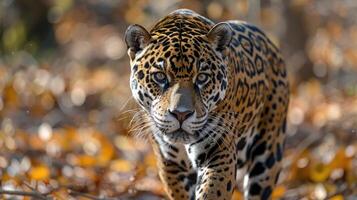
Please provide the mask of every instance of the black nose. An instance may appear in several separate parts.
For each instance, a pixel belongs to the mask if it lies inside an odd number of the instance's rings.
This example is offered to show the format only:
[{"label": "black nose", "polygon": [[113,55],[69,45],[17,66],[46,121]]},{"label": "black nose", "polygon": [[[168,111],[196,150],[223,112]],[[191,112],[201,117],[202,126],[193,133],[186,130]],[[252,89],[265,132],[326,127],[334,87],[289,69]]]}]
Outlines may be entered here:
[{"label": "black nose", "polygon": [[172,110],[174,111],[169,110],[169,114],[170,112],[180,123],[181,125],[183,122],[184,121],[192,115],[193,115],[194,112],[189,110],[185,111],[182,112],[177,110]]}]

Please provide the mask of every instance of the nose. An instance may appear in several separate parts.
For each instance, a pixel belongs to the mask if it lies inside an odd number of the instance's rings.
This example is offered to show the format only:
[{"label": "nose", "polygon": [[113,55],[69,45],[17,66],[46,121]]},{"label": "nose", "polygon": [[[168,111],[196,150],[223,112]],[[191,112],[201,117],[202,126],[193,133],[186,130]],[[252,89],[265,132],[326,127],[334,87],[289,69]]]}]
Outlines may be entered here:
[{"label": "nose", "polygon": [[188,110],[181,112],[183,111],[173,110],[174,111],[169,110],[169,113],[173,115],[179,122],[181,124],[188,118],[193,115],[194,112],[190,110]]}]

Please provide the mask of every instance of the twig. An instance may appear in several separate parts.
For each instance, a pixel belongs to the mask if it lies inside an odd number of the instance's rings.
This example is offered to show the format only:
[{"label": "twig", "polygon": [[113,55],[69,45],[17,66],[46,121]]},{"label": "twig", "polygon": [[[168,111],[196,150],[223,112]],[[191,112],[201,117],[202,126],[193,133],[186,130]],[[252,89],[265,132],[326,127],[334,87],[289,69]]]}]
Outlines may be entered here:
[{"label": "twig", "polygon": [[[288,161],[284,163],[284,168],[286,168],[290,166],[292,162],[292,160],[294,160],[305,150],[309,147],[320,138],[321,138],[321,133],[318,131],[314,131],[317,133],[313,133],[309,135],[309,136],[299,143],[297,147],[296,148],[294,153],[288,156],[287,155],[286,161]],[[311,127],[310,129],[312,129]]]},{"label": "twig", "polygon": [[[30,185],[26,183],[23,184],[33,191],[26,191],[10,190],[6,190],[0,189],[0,194],[7,195],[26,196],[32,197],[36,199],[47,200],[52,200],[53,198],[47,196],[50,195],[53,191],[57,190],[63,186],[57,188],[52,188],[49,192],[45,193],[41,193],[39,192],[34,188]],[[67,189],[69,190],[68,194],[72,196],[79,196],[92,200],[114,200],[114,198],[102,198],[89,194],[76,191],[75,191],[71,189]],[[63,187],[67,188],[69,187],[65,187],[65,186]]]},{"label": "twig", "polygon": [[0,189],[0,194],[12,195],[21,196],[29,196],[40,199],[45,200],[52,200],[52,198],[47,197],[40,193],[36,191],[29,192],[25,191],[20,191],[8,190],[4,190]]},{"label": "twig", "polygon": [[[326,199],[329,199],[333,197],[333,196],[340,195],[346,195],[346,193],[351,192],[352,192],[351,190],[346,183],[345,183],[341,185],[337,188],[337,192],[336,190],[333,194],[328,195]],[[355,185],[352,185],[352,188],[355,188]]]},{"label": "twig", "polygon": [[[44,196],[47,196],[60,189],[61,187],[54,188],[51,186],[47,192],[40,193]],[[24,182],[23,183],[23,184],[34,192],[37,192],[37,190],[28,183],[26,181]]]},{"label": "twig", "polygon": [[69,190],[69,195],[74,196],[79,196],[84,197],[88,199],[95,200],[113,200],[110,198],[101,198],[90,194],[79,192],[73,190]]}]

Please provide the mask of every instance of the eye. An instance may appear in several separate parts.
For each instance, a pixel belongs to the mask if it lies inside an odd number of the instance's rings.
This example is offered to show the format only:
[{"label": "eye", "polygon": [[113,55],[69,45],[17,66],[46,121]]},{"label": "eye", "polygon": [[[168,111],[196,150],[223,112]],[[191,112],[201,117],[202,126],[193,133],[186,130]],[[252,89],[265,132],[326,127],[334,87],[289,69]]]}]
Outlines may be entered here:
[{"label": "eye", "polygon": [[157,72],[152,75],[153,79],[157,84],[162,85],[167,83],[167,79],[165,74],[161,72]]},{"label": "eye", "polygon": [[196,78],[196,83],[197,85],[201,85],[205,84],[208,80],[209,79],[209,75],[205,73],[200,73]]}]

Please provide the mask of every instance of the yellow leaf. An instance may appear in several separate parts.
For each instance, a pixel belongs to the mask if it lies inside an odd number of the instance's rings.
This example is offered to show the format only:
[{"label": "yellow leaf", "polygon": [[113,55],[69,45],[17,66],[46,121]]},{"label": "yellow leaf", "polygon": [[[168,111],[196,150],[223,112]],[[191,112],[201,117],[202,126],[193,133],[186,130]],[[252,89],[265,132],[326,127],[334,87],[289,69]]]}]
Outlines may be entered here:
[{"label": "yellow leaf", "polygon": [[[294,161],[292,165],[291,166],[288,179],[287,181],[294,181],[299,180],[304,181],[309,179],[310,173],[309,175],[310,171],[311,156],[309,151],[305,150],[294,158]],[[292,154],[294,154],[294,152],[289,152]]]},{"label": "yellow leaf", "polygon": [[312,167],[310,171],[310,179],[316,182],[322,182],[326,180],[329,177],[331,170],[329,167],[321,163],[318,163]]},{"label": "yellow leaf", "polygon": [[3,182],[5,182],[12,179],[14,177],[11,177],[7,172],[6,174],[6,170],[3,175],[0,177]]},{"label": "yellow leaf", "polygon": [[109,142],[107,143],[102,143],[102,147],[100,152],[97,156],[97,159],[98,165],[107,165],[108,162],[114,157],[115,151],[113,146]]},{"label": "yellow leaf", "polygon": [[133,165],[128,161],[119,159],[112,161],[110,167],[111,170],[121,172],[129,172],[133,169]]},{"label": "yellow leaf", "polygon": [[341,195],[336,195],[332,197],[328,200],[344,200],[344,197]]},{"label": "yellow leaf", "polygon": [[148,154],[145,158],[145,164],[151,167],[156,167],[157,163],[156,162],[156,158],[154,154],[152,153]]},{"label": "yellow leaf", "polygon": [[41,165],[34,167],[30,170],[29,175],[31,179],[38,180],[44,180],[48,179],[50,175],[50,171],[48,167],[44,165]]},{"label": "yellow leaf", "polygon": [[281,186],[277,186],[274,190],[272,194],[272,198],[275,199],[281,199],[285,193],[286,192],[286,188],[285,187],[280,185]]},{"label": "yellow leaf", "polygon": [[12,85],[7,85],[3,90],[3,99],[5,107],[6,108],[17,108],[20,103],[18,95],[16,91],[13,87]]},{"label": "yellow leaf", "polygon": [[345,154],[345,149],[342,148],[338,150],[335,155],[333,160],[329,163],[329,165],[331,169],[342,168],[346,168],[349,162],[349,160]]},{"label": "yellow leaf", "polygon": [[90,167],[95,165],[96,163],[96,158],[92,156],[86,155],[77,155],[76,157],[75,155],[74,162],[75,164],[83,167]]},{"label": "yellow leaf", "polygon": [[235,190],[232,197],[232,200],[243,200],[244,199],[243,196],[239,191]]},{"label": "yellow leaf", "polygon": [[101,133],[97,132],[93,132],[95,133],[92,133],[92,138],[99,142],[101,147],[99,152],[96,157],[97,161],[97,165],[102,166],[106,166],[110,160],[112,160],[115,155],[115,150],[113,145],[112,142]]},{"label": "yellow leaf", "polygon": [[58,143],[59,143],[60,147],[62,147],[63,151],[68,151],[72,150],[73,147],[79,143],[78,138],[79,137],[76,129],[71,127],[68,127],[63,130],[66,132],[58,134],[60,139]]}]

